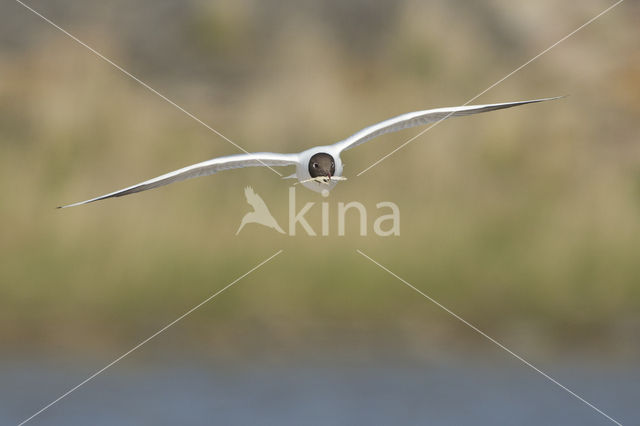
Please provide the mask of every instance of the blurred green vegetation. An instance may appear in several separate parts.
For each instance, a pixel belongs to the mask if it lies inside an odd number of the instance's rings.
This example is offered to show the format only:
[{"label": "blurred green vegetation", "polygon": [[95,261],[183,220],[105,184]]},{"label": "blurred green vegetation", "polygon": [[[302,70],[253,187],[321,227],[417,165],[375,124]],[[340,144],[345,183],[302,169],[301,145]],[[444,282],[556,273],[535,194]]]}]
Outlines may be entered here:
[{"label": "blurred green vegetation", "polygon": [[[420,130],[385,136],[345,154],[347,182],[339,184],[329,199],[334,225],[338,201],[360,200],[373,214],[376,202],[391,200],[401,208],[401,237],[359,237],[355,220],[347,237],[289,237],[252,225],[236,237],[235,230],[248,210],[242,189],[250,184],[263,197],[282,226],[287,223],[287,183],[265,169],[233,171],[132,196],[61,211],[53,207],[108,192],[204,159],[235,153],[236,149],[17,5],[2,6],[7,25],[0,48],[0,224],[0,339],[4,348],[38,347],[53,351],[86,350],[114,345],[125,347],[158,329],[281,248],[285,252],[183,321],[175,335],[217,353],[249,353],[262,346],[291,350],[337,345],[401,347],[419,354],[440,342],[462,348],[478,342],[469,330],[355,252],[357,247],[485,331],[519,348],[544,352],[584,347],[616,354],[637,354],[640,325],[640,171],[637,118],[640,111],[640,57],[636,48],[638,5],[625,3],[477,100],[488,103],[569,94],[559,101],[444,122],[359,178],[356,174]],[[250,151],[293,151],[337,141],[367,125],[412,110],[461,104],[602,10],[602,2],[560,5],[549,0],[517,6],[507,1],[475,2],[262,2],[246,0],[131,6],[115,1],[104,15],[71,1],[33,4],[56,22]],[[316,194],[298,190],[298,204],[324,201]],[[319,229],[318,206],[309,219]]]}]

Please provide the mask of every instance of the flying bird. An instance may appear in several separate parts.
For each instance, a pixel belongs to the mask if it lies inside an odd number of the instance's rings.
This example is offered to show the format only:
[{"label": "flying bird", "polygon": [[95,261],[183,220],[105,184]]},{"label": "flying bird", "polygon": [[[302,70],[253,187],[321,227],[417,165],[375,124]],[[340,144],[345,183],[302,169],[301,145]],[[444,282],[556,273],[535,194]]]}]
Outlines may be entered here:
[{"label": "flying bird", "polygon": [[317,146],[298,153],[280,153],[264,152],[240,154],[220,157],[190,165],[120,190],[83,201],[59,207],[63,208],[81,205],[109,198],[119,197],[152,189],[175,182],[216,173],[225,170],[248,167],[266,166],[270,167],[287,166],[295,166],[297,172],[285,178],[294,178],[307,188],[325,194],[335,186],[339,180],[346,180],[342,177],[343,163],[340,156],[343,152],[384,134],[440,121],[447,118],[463,116],[503,109],[528,104],[558,99],[559,97],[552,97],[525,101],[440,108],[406,113],[365,128],[343,140],[331,145]]},{"label": "flying bird", "polygon": [[248,203],[253,207],[254,211],[248,213],[243,217],[240,225],[236,233],[236,236],[247,223],[257,223],[273,229],[284,235],[284,232],[270,212],[262,198],[257,194],[254,191],[251,187],[245,187],[245,196]]}]

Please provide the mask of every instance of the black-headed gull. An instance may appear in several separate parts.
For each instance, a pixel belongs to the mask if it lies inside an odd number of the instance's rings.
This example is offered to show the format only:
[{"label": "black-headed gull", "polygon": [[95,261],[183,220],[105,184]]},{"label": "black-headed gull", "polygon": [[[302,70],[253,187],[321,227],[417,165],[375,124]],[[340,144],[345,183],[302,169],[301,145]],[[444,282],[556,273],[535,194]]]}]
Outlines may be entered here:
[{"label": "black-headed gull", "polygon": [[407,113],[381,122],[365,128],[345,139],[332,145],[317,146],[298,153],[284,154],[267,152],[232,155],[217,158],[191,165],[120,190],[83,201],[59,207],[61,208],[71,207],[109,198],[127,195],[151,189],[179,181],[212,174],[225,170],[239,168],[261,166],[296,166],[296,173],[287,177],[296,179],[304,186],[314,191],[326,194],[336,185],[337,181],[347,179],[342,176],[344,166],[340,157],[341,153],[383,134],[436,122],[451,117],[463,116],[513,107],[521,105],[557,99],[560,97],[553,97],[526,101],[441,108]]}]

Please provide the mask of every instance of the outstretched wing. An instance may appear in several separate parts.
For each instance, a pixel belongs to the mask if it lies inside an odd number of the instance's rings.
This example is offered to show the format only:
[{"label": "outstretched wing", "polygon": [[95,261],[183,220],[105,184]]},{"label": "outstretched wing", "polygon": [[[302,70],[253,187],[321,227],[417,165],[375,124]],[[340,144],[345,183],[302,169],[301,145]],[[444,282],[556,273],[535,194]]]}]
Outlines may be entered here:
[{"label": "outstretched wing", "polygon": [[85,204],[104,199],[123,196],[155,188],[175,182],[202,176],[213,174],[220,171],[238,168],[262,166],[284,166],[298,164],[298,154],[262,153],[251,153],[249,154],[241,154],[221,157],[188,166],[180,169],[137,184],[117,191],[87,200],[59,207],[64,208]]},{"label": "outstretched wing", "polygon": [[334,144],[341,151],[350,149],[383,134],[436,122],[451,117],[463,116],[503,109],[521,105],[558,99],[562,97],[547,98],[505,103],[451,107],[434,109],[407,113],[370,126],[361,130],[344,140]]}]

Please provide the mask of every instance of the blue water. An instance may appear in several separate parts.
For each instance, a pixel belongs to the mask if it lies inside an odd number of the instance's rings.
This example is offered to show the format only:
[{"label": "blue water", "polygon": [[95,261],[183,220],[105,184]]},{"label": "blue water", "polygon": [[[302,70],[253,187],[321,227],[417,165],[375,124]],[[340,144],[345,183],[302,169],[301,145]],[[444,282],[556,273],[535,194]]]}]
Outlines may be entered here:
[{"label": "blue water", "polygon": [[[354,361],[318,363],[273,364],[177,361],[132,364],[126,360],[116,365],[31,421],[33,425],[294,425],[547,425],[599,425],[612,424],[601,415],[544,378],[516,361],[499,364],[471,364],[463,360],[418,363],[392,362],[360,364]],[[17,424],[100,368],[99,364],[14,359],[2,363],[0,369],[0,425]],[[631,365],[565,364],[543,366],[548,373],[624,424],[640,424],[640,367]]]}]

